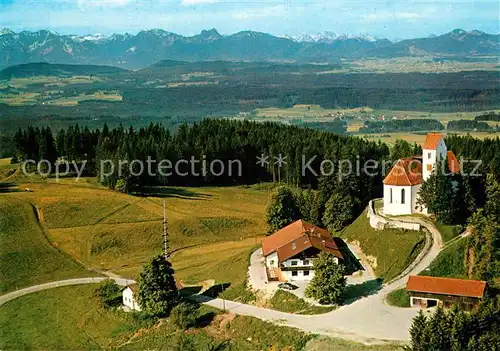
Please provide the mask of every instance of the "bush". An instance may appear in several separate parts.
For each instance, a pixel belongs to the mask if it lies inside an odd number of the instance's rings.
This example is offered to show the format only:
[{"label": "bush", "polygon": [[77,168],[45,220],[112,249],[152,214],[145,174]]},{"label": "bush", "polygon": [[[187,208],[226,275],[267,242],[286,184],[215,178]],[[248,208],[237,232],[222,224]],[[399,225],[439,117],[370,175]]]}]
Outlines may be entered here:
[{"label": "bush", "polygon": [[95,289],[94,296],[98,297],[101,303],[105,307],[109,307],[113,305],[113,301],[117,298],[118,294],[121,290],[114,280],[108,279],[101,282],[99,288]]},{"label": "bush", "polygon": [[191,302],[182,302],[174,307],[171,312],[170,316],[170,320],[174,325],[180,329],[184,330],[194,326],[196,323],[199,305],[195,303]]}]

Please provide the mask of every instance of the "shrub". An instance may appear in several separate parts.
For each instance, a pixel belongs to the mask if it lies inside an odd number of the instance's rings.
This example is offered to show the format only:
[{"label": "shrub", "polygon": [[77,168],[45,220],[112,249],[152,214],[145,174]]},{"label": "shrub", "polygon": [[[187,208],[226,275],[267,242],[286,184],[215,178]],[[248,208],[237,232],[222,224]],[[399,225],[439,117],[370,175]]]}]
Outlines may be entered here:
[{"label": "shrub", "polygon": [[121,289],[114,280],[108,279],[101,282],[99,288],[95,289],[94,296],[98,297],[101,303],[104,307],[108,307],[112,306],[113,302],[116,298]]},{"label": "shrub", "polygon": [[183,330],[192,327],[196,324],[197,316],[198,304],[190,302],[182,302],[174,307],[171,312],[170,317],[170,321],[178,328]]}]

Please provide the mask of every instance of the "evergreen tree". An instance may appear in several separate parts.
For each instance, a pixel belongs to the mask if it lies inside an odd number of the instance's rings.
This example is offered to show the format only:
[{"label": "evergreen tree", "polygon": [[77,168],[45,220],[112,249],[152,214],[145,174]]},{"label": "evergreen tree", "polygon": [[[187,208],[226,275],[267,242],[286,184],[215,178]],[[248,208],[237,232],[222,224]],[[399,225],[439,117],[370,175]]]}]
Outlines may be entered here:
[{"label": "evergreen tree", "polygon": [[445,350],[449,350],[451,345],[450,340],[450,336],[451,330],[449,321],[447,315],[442,307],[438,307],[430,318],[429,320],[430,336],[428,347],[428,350],[433,350],[438,351]]},{"label": "evergreen tree", "polygon": [[276,190],[267,209],[267,221],[269,233],[272,233],[286,226],[296,220],[300,219],[301,212],[299,207],[297,204],[294,192],[289,187],[283,186],[279,186]]},{"label": "evergreen tree", "polygon": [[346,287],[346,279],[344,276],[344,266],[337,263],[337,258],[333,255],[322,251],[314,261],[314,276],[305,291],[306,296],[316,299],[322,304],[340,304],[343,300]]},{"label": "evergreen tree", "polygon": [[347,224],[351,222],[356,216],[359,205],[359,200],[349,195],[343,195],[339,193],[334,193],[327,202],[325,206],[325,211],[322,220],[323,222],[331,232],[339,231]]},{"label": "evergreen tree", "polygon": [[417,316],[413,319],[411,328],[410,329],[410,343],[412,351],[426,351],[427,349],[428,338],[426,326],[427,322],[427,317],[423,313],[421,309]]},{"label": "evergreen tree", "polygon": [[391,158],[392,160],[396,160],[414,155],[414,153],[415,147],[413,147],[406,141],[402,139],[397,139],[394,144],[391,150]]},{"label": "evergreen tree", "polygon": [[178,294],[174,277],[174,271],[169,261],[162,255],[158,255],[153,258],[149,262],[145,264],[138,278],[138,302],[144,312],[155,317],[163,317],[168,315],[173,307],[178,303]]},{"label": "evergreen tree", "polygon": [[456,201],[456,199],[451,177],[448,173],[447,162],[446,160],[440,160],[437,164],[435,169],[428,179],[423,183],[419,192],[418,204],[426,206],[429,212],[435,214],[438,220],[446,224],[456,224],[456,216],[459,211],[460,201]]}]

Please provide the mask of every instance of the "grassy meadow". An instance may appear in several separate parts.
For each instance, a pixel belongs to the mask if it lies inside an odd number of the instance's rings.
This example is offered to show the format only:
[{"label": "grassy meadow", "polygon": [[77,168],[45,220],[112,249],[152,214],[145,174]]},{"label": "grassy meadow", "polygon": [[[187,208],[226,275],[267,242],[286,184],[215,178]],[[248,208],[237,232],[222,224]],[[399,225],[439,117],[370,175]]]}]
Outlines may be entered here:
[{"label": "grassy meadow", "polygon": [[453,278],[468,279],[465,264],[465,251],[467,240],[464,239],[453,242],[442,251],[441,251],[434,261],[430,264],[429,268],[423,271],[421,275]]},{"label": "grassy meadow", "polygon": [[35,210],[30,203],[4,193],[0,193],[0,240],[2,244],[0,248],[0,294],[28,286],[46,282],[77,277],[96,276],[96,274],[87,270],[66,255],[62,253],[55,247],[51,246],[37,220]]},{"label": "grassy meadow", "polygon": [[[171,187],[148,189],[149,193],[136,196],[121,194],[95,184],[93,179],[76,183],[67,179],[58,183],[53,179],[32,183],[19,183],[18,189],[30,188],[32,192],[17,191],[0,194],[0,199],[7,208],[15,204],[25,211],[35,206],[49,242],[42,236],[47,249],[54,250],[49,243],[89,267],[110,272],[135,279],[145,261],[162,251],[163,215],[162,202],[165,198],[169,234],[169,244],[173,252],[172,261],[178,279],[194,284],[203,280],[213,279],[218,283],[228,283],[235,288],[245,283],[249,255],[266,233],[265,210],[269,195],[268,187],[175,188]],[[33,213],[21,221],[17,218],[5,224],[7,236],[12,235],[18,226],[24,228],[25,235],[36,235],[36,227],[41,236],[42,230],[37,226]],[[7,270],[4,277],[11,279],[17,275]],[[23,261],[23,257],[4,259],[9,262]],[[31,281],[26,281],[22,285],[29,285]],[[47,280],[41,277],[37,281]],[[54,278],[62,276],[53,274]]]},{"label": "grassy meadow", "polygon": [[398,229],[392,229],[376,230],[371,227],[368,220],[366,209],[354,222],[343,230],[340,234],[343,239],[360,246],[367,259],[370,263],[376,275],[385,280],[389,280],[395,277],[401,272],[417,257],[425,242],[425,233],[418,231],[413,231]]}]

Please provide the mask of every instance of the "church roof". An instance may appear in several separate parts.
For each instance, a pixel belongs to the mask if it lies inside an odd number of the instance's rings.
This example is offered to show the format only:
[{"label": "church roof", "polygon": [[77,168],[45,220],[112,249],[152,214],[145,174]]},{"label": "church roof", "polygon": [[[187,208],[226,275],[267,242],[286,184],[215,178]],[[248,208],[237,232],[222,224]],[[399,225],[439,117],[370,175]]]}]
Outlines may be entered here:
[{"label": "church roof", "polygon": [[386,177],[383,182],[385,185],[404,186],[409,186],[421,184],[423,183],[422,170],[422,163],[419,159],[413,158],[404,158],[397,161],[397,162]]},{"label": "church roof", "polygon": [[437,146],[442,137],[442,134],[440,133],[428,133],[425,140],[423,147],[423,149],[432,150],[436,150]]},{"label": "church roof", "polygon": [[454,151],[447,151],[448,169],[449,167],[450,172],[455,173],[459,173],[460,171],[460,164],[455,155],[453,152]]}]

